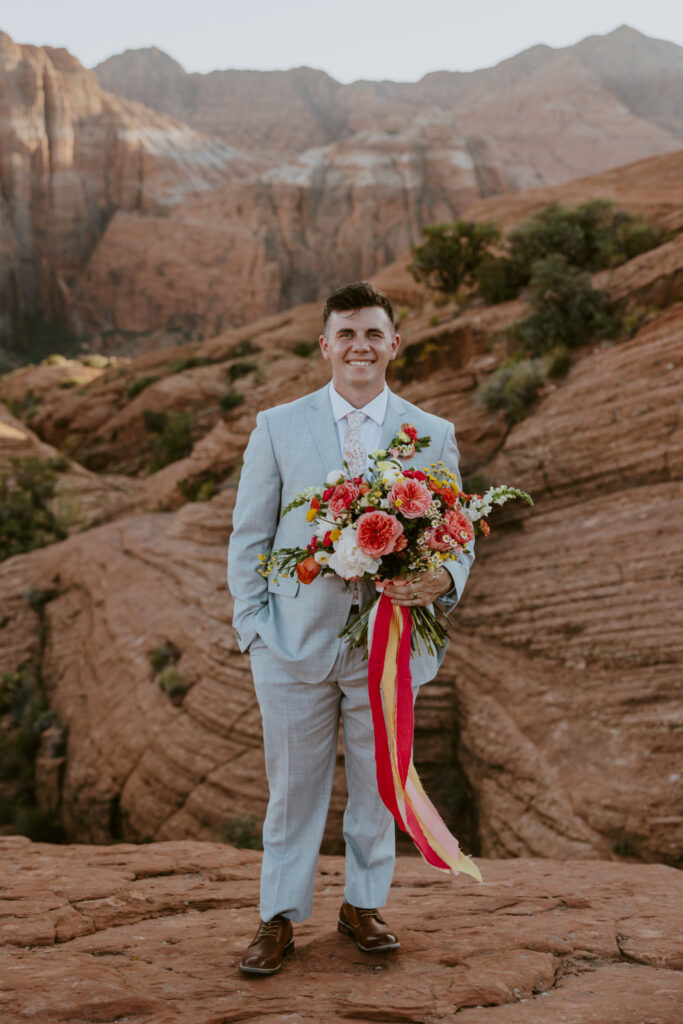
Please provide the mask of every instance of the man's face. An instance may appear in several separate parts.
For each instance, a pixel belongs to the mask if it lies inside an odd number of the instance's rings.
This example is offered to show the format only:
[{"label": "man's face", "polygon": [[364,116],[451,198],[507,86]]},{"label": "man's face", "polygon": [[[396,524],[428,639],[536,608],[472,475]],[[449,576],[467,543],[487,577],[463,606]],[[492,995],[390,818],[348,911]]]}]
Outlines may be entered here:
[{"label": "man's face", "polygon": [[374,306],[348,312],[332,312],[328,318],[324,334],[319,339],[323,358],[331,362],[334,383],[337,390],[361,390],[366,393],[375,390],[378,394],[383,387],[389,362],[396,357],[401,339],[394,330],[387,314],[383,308]]}]

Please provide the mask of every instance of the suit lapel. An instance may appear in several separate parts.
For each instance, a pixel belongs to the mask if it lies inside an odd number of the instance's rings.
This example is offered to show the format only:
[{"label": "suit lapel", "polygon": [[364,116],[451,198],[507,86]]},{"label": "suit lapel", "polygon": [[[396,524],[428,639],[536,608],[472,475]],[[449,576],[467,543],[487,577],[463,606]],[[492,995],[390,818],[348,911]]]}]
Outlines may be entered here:
[{"label": "suit lapel", "polygon": [[324,468],[323,478],[333,469],[342,468],[343,457],[339,447],[336,425],[334,421],[327,385],[318,391],[313,393],[307,411],[310,433],[314,441]]},{"label": "suit lapel", "polygon": [[406,422],[407,407],[402,399],[389,390],[389,395],[385,420],[382,428],[379,447],[384,449],[388,448],[390,441],[394,438],[401,428],[403,422]]}]

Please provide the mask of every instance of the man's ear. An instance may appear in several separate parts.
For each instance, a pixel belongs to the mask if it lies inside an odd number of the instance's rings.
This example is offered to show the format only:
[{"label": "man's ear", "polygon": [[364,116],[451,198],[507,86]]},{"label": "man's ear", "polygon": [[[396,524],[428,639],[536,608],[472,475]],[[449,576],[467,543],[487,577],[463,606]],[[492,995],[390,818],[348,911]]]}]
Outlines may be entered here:
[{"label": "man's ear", "polygon": [[327,344],[327,340],[324,334],[319,335],[319,343],[323,359],[329,360],[329,350]]},{"label": "man's ear", "polygon": [[396,359],[399,349],[401,340],[398,332],[394,337],[392,344],[390,360]]}]

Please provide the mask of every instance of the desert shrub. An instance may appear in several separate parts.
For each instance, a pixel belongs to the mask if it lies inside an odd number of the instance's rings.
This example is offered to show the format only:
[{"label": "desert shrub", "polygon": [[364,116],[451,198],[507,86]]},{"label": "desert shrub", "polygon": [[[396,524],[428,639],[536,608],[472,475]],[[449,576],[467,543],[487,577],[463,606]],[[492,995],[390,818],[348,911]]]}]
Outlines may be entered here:
[{"label": "desert shrub", "polygon": [[530,285],[530,301],[533,313],[513,326],[512,335],[532,354],[541,354],[562,343],[569,348],[582,344],[594,336],[607,337],[616,333],[618,325],[605,293],[593,288],[589,273],[569,264],[559,253],[534,263]]},{"label": "desert shrub", "polygon": [[201,366],[211,365],[215,363],[215,359],[211,357],[197,356],[189,356],[189,357],[174,360],[169,363],[169,370],[173,373],[178,373],[190,369]]},{"label": "desert shrub", "polygon": [[192,502],[197,501],[204,501],[208,500],[215,495],[218,490],[219,480],[209,470],[192,478],[185,478],[178,481],[177,486],[186,501]]},{"label": "desert shrub", "polygon": [[543,367],[539,360],[514,356],[499,368],[486,383],[481,386],[478,393],[478,400],[492,411],[502,410],[505,414],[508,423],[512,424],[522,419],[535,400],[543,380]]},{"label": "desert shrub", "polygon": [[479,293],[487,304],[495,304],[511,300],[517,296],[522,285],[528,281],[528,274],[515,259],[505,256],[488,256],[483,260],[478,268],[476,276]]},{"label": "desert shrub", "polygon": [[566,346],[562,344],[558,344],[549,350],[542,359],[547,377],[556,378],[565,376],[570,368],[571,360],[570,354]]},{"label": "desert shrub", "polygon": [[154,472],[173,462],[183,458],[190,454],[193,446],[192,431],[192,418],[188,412],[168,413],[151,410],[143,410],[143,417],[146,430],[152,434],[151,444],[152,456],[150,464],[150,472]]},{"label": "desert shrub", "polygon": [[132,400],[149,386],[160,379],[158,375],[146,375],[137,379],[130,384],[126,390],[125,394],[128,401]]},{"label": "desert shrub", "polygon": [[261,350],[261,346],[254,343],[251,338],[244,338],[231,349],[231,357],[239,358],[255,354]]},{"label": "desert shrub", "polygon": [[238,392],[231,390],[221,396],[219,403],[220,408],[224,411],[229,411],[238,407],[244,402],[244,396]]},{"label": "desert shrub", "polygon": [[34,418],[39,409],[41,398],[35,395],[33,389],[28,389],[21,399],[7,399],[5,404],[10,412],[19,419],[29,422]]},{"label": "desert shrub", "polygon": [[108,357],[99,353],[88,353],[80,357],[80,362],[91,368],[102,369],[108,368],[111,364],[111,359]]},{"label": "desert shrub", "polygon": [[42,362],[46,365],[63,365],[67,364],[69,360],[64,356],[58,353],[52,353],[46,357]]},{"label": "desert shrub", "polygon": [[488,253],[489,249],[500,237],[500,227],[494,222],[477,223],[473,221],[458,220],[454,223],[422,227],[423,243],[412,248],[413,262],[407,267],[414,279],[449,295],[455,294],[461,285],[473,280],[479,266]]},{"label": "desert shrub", "polygon": [[85,385],[88,382],[83,378],[74,376],[70,376],[61,379],[58,384],[59,389],[68,389]]},{"label": "desert shrub", "polygon": [[47,504],[54,494],[56,483],[56,460],[40,458],[36,456],[18,457],[13,455],[10,459],[10,471],[0,474],[0,561],[21,553],[33,550],[66,538],[67,534]]},{"label": "desert shrub", "polygon": [[232,381],[245,377],[250,373],[258,369],[257,364],[249,362],[236,362],[231,364],[228,370],[228,375]]},{"label": "desert shrub", "polygon": [[160,688],[167,696],[175,702],[179,702],[191,687],[185,681],[176,665],[169,665],[161,670],[157,677],[157,681]]},{"label": "desert shrub", "polygon": [[169,665],[176,664],[182,654],[175,645],[170,641],[166,641],[150,653],[149,657],[150,663],[155,672],[159,672]]},{"label": "desert shrub", "polygon": [[240,849],[262,850],[262,824],[254,815],[244,817],[229,817],[220,826],[215,826],[213,830],[219,841]]},{"label": "desert shrub", "polygon": [[295,343],[292,348],[295,355],[303,358],[307,358],[317,353],[320,348],[318,341],[307,341],[303,340]]}]

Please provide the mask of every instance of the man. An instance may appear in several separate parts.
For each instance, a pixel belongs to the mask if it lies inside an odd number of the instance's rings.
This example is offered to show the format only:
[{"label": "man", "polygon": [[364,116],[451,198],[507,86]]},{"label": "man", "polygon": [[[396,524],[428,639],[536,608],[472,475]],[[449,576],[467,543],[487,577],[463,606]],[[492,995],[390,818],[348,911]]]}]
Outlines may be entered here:
[{"label": "man", "polygon": [[[397,949],[401,944],[377,911],[386,901],[393,872],[395,852],[394,822],[377,791],[366,665],[359,650],[349,648],[337,635],[371,592],[367,584],[349,585],[336,576],[322,577],[305,587],[296,579],[265,579],[258,572],[258,555],[284,547],[306,547],[312,531],[301,508],[280,519],[281,509],[306,487],[318,485],[346,459],[365,469],[368,452],[385,447],[407,421],[414,424],[420,436],[430,435],[431,443],[406,468],[440,460],[457,472],[458,453],[452,424],[398,398],[384,382],[388,365],[397,355],[400,343],[392,307],[386,295],[365,281],[333,291],[325,304],[320,348],[333,373],[331,384],[296,401],[260,412],[245,453],[228,554],[228,584],[234,600],[234,626],[241,651],[249,650],[256,693],[262,715],[266,766],[270,797],[264,826],[259,929],[239,966],[247,974],[273,974],[281,968],[283,956],[293,949],[293,925],[311,915],[316,866],[326,818],[336,757],[338,722],[343,722],[348,800],[343,822],[346,851],[345,897],[337,927],[367,953]],[[437,599],[446,610],[456,606],[475,555],[462,553],[447,562],[436,577],[427,572],[412,584],[389,584],[384,591],[395,604],[428,606]],[[410,659],[414,692],[436,674],[441,658],[424,652]]]}]

